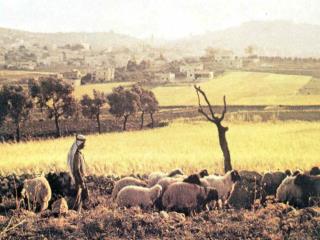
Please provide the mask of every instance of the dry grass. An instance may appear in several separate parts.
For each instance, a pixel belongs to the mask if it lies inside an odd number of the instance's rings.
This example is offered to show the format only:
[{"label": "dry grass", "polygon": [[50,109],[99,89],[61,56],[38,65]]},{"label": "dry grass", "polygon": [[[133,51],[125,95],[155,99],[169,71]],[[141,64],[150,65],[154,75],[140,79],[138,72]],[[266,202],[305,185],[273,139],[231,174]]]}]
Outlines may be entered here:
[{"label": "dry grass", "polygon": [[[217,78],[200,84],[200,85],[206,92],[213,105],[214,104],[222,105],[222,96],[226,94],[228,104],[239,105],[300,105],[319,104],[320,100],[320,95],[300,95],[299,90],[308,83],[312,77],[308,76],[302,76],[266,73],[242,72],[229,72]],[[197,100],[196,95],[192,85],[187,86],[165,87],[153,88],[153,90],[159,101],[161,106],[180,105],[197,105]]]},{"label": "dry grass", "polygon": [[[176,122],[165,128],[159,129],[133,132],[115,133],[88,136],[86,147],[84,151],[89,173],[104,174],[116,174],[145,173],[157,170],[168,170],[173,168],[180,167],[188,173],[205,167],[212,172],[221,172],[223,168],[222,157],[218,142],[215,126],[206,122],[186,122],[182,120]],[[242,123],[229,123],[230,130],[227,134],[234,166],[238,169],[249,169],[261,171],[294,168],[308,169],[312,166],[320,164],[318,153],[320,146],[318,139],[320,132],[320,125],[315,122],[292,122]],[[74,139],[69,137],[54,140],[36,141],[17,144],[0,144],[0,173],[4,174],[8,173],[35,172],[54,170],[66,170],[66,155]]]}]

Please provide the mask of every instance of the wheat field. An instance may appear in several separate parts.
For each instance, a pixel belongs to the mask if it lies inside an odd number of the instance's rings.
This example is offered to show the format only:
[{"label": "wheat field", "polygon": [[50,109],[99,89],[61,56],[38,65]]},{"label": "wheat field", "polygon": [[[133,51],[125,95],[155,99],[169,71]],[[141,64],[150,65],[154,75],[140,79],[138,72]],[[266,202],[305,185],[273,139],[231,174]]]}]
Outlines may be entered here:
[{"label": "wheat field", "polygon": [[[223,104],[222,99],[223,95],[226,95],[228,105],[275,105],[317,105],[320,101],[320,95],[300,95],[298,91],[311,81],[312,77],[308,76],[292,75],[266,73],[248,72],[226,72],[226,73],[212,80],[205,82],[199,84],[206,93],[212,104],[219,105]],[[197,105],[197,98],[192,84],[184,86],[155,87],[153,90],[161,106],[184,105]]]},{"label": "wheat field", "polygon": [[[214,125],[203,121],[194,122],[183,120],[178,120],[167,127],[151,130],[117,133],[108,133],[100,135],[93,135],[87,136],[87,142],[84,151],[88,173],[102,175],[125,175],[133,173],[146,173],[159,170],[166,171],[178,167],[189,173],[206,167],[211,172],[223,172],[222,154],[219,147],[216,129]],[[249,123],[240,122],[236,123],[227,123],[230,129],[227,135],[233,164],[235,169],[246,169],[262,171],[282,169],[308,169],[312,166],[320,164],[319,152],[320,142],[318,138],[320,133],[320,125],[315,122],[283,122]],[[37,173],[66,170],[66,158],[69,148],[73,142],[73,137],[66,138],[28,142],[16,144],[0,144],[0,174],[31,172]]]}]

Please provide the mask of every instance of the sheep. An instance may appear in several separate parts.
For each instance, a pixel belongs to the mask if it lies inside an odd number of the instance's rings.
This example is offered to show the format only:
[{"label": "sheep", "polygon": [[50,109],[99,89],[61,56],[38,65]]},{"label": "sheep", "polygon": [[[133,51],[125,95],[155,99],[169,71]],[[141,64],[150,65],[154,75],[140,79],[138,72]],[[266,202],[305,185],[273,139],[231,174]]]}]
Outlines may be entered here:
[{"label": "sheep", "polygon": [[162,197],[162,196],[169,186],[174,183],[178,182],[182,182],[184,180],[182,176],[180,177],[165,177],[160,179],[157,184],[159,184],[162,188],[162,192],[160,197],[156,200],[155,205],[159,210],[163,210]]},{"label": "sheep", "polygon": [[241,181],[236,182],[233,186],[229,196],[227,200],[228,205],[230,205],[235,208],[238,209],[244,208],[249,209],[253,205],[255,200],[260,198],[261,192],[261,182],[262,176],[258,173],[254,171],[247,171],[243,170],[245,171],[240,171],[239,174],[241,177]]},{"label": "sheep", "polygon": [[120,207],[128,207],[139,206],[144,209],[148,209],[152,207],[157,199],[160,197],[162,191],[162,187],[157,184],[151,188],[149,188],[138,186],[127,186],[120,190],[117,196],[116,201],[117,205]]},{"label": "sheep", "polygon": [[220,199],[225,200],[226,200],[231,190],[234,183],[241,180],[239,173],[235,170],[227,172],[224,176],[209,175],[200,180],[203,186],[215,188],[218,192],[219,196]]},{"label": "sheep", "polygon": [[297,176],[299,174],[303,174],[303,171],[300,169],[295,170],[292,174],[292,176]]},{"label": "sheep", "polygon": [[148,187],[151,187],[158,183],[159,180],[165,177],[175,177],[184,174],[182,170],[180,169],[175,169],[170,172],[171,173],[155,172],[151,173],[148,178]]},{"label": "sheep", "polygon": [[279,171],[275,171],[277,172],[268,172],[263,175],[262,182],[262,196],[261,201],[263,204],[266,200],[266,197],[270,195],[271,195],[275,196],[276,194],[277,189],[281,183],[288,175],[289,173],[291,176],[291,172],[286,172],[286,173]]},{"label": "sheep", "polygon": [[207,203],[214,200],[218,200],[218,192],[213,188],[208,188],[200,186],[193,184],[182,182],[178,182],[170,185],[163,195],[162,200],[163,205],[166,210],[171,211],[183,212],[187,215],[195,211],[198,211],[203,209]]},{"label": "sheep", "polygon": [[295,179],[294,182],[294,184],[301,188],[302,192],[302,196],[301,198],[305,206],[309,205],[309,199],[313,197],[319,197],[320,195],[320,176],[316,175],[317,176],[305,174],[298,174]]},{"label": "sheep", "polygon": [[112,191],[111,199],[114,200],[116,199],[117,195],[121,189],[127,186],[135,186],[146,187],[147,185],[146,183],[139,179],[132,177],[125,177],[116,182]]},{"label": "sheep", "polygon": [[48,204],[51,199],[52,193],[51,188],[48,182],[44,176],[43,176],[32,179],[27,179],[24,181],[23,188],[21,192],[21,197],[27,199],[29,203],[38,204],[40,204],[40,211],[44,211],[48,208]]},{"label": "sheep", "polygon": [[187,183],[194,184],[201,186],[202,186],[202,185],[199,174],[192,174],[187,177],[188,178],[183,179],[183,182]]},{"label": "sheep", "polygon": [[287,203],[296,207],[301,207],[305,206],[305,202],[304,204],[302,197],[303,197],[303,193],[302,188],[295,184],[295,182],[296,176],[287,176],[282,182],[279,186],[276,192],[276,200],[280,202]]},{"label": "sheep", "polygon": [[312,167],[309,173],[311,175],[320,175],[320,168],[318,167]]}]

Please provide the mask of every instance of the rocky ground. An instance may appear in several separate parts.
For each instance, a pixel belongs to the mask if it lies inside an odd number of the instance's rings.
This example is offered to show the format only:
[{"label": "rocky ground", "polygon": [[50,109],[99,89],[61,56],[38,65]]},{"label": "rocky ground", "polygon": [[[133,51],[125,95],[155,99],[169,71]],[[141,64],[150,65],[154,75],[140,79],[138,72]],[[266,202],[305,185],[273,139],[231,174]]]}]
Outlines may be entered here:
[{"label": "rocky ground", "polygon": [[[92,176],[87,179],[91,194],[91,201],[87,208],[80,214],[72,210],[59,216],[54,216],[50,210],[38,214],[21,209],[16,211],[15,190],[11,193],[12,185],[19,185],[22,177],[10,176],[12,180],[4,181],[9,178],[0,178],[0,191],[2,198],[0,204],[0,239],[120,239],[242,239],[320,239],[320,207],[311,207],[299,210],[284,204],[278,203],[269,204],[265,207],[257,205],[254,209],[246,210],[237,210],[229,209],[205,211],[191,217],[174,212],[160,212],[155,210],[145,211],[138,208],[124,209],[117,208],[110,200],[110,195],[113,187],[114,177],[98,177]],[[53,180],[58,184],[65,184],[66,175],[62,174]],[[58,198],[58,192],[54,191],[53,199]],[[70,206],[72,198],[66,197]],[[8,190],[4,191],[8,184]]]}]

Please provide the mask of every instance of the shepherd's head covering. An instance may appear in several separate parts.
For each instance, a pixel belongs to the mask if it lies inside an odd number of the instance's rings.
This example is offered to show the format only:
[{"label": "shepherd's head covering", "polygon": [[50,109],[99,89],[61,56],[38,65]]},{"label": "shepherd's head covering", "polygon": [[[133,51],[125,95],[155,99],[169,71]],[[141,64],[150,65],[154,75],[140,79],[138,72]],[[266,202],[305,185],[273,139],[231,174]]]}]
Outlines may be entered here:
[{"label": "shepherd's head covering", "polygon": [[74,182],[73,170],[74,160],[74,156],[78,148],[81,143],[85,142],[86,139],[84,135],[76,135],[76,137],[75,141],[72,145],[69,151],[68,155],[67,162],[71,177],[73,184]]}]

